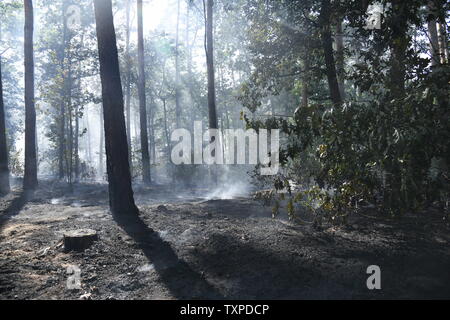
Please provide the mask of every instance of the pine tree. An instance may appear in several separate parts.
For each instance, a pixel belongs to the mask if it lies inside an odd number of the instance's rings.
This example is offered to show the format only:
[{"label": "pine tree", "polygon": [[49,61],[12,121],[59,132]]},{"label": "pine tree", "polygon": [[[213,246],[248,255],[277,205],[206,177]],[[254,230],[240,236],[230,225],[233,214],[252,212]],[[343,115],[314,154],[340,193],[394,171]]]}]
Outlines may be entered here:
[{"label": "pine tree", "polygon": [[124,104],[122,88],[120,76],[118,55],[115,31],[113,21],[112,7],[111,0],[94,0],[97,36],[100,67],[100,72],[102,87],[103,111],[108,180],[109,184],[109,198],[110,208],[113,214],[137,214],[138,210],[134,202],[128,158],[128,150],[124,112]]}]

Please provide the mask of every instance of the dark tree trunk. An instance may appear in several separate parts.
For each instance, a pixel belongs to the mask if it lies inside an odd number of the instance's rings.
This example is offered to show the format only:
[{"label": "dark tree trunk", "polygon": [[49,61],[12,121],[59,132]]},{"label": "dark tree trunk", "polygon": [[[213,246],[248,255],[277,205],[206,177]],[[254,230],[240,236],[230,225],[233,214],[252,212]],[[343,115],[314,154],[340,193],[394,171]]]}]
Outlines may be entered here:
[{"label": "dark tree trunk", "polygon": [[342,102],[342,98],[340,92],[336,69],[336,65],[333,53],[332,37],[331,28],[331,7],[330,0],[322,0],[322,6],[319,19],[320,21],[322,44],[325,59],[327,74],[328,83],[332,102],[336,105],[340,105]]},{"label": "dark tree trunk", "polygon": [[134,135],[135,139],[137,139],[139,135],[139,129],[138,131],[139,125],[139,114],[138,112],[134,112],[133,120],[134,126]]},{"label": "dark tree trunk", "polygon": [[336,57],[337,73],[339,89],[340,89],[341,98],[345,101],[345,63],[344,48],[343,25],[342,17],[338,17],[336,25]]},{"label": "dark tree trunk", "polygon": [[150,161],[148,141],[147,114],[146,105],[145,82],[144,53],[143,21],[142,10],[142,0],[137,0],[138,22],[138,57],[139,71],[138,90],[139,98],[140,120],[140,139],[141,145],[142,167],[143,183],[151,183],[150,166]]},{"label": "dark tree trunk", "polygon": [[[304,68],[302,78],[302,98],[301,107],[305,108],[308,106],[309,96],[309,82],[310,76],[309,78],[310,66],[309,58],[308,54],[306,54],[303,60],[303,66]],[[272,113],[273,115],[273,110]]]},{"label": "dark tree trunk", "polygon": [[[80,109],[82,105],[83,101],[82,88],[82,61],[79,61],[78,66],[78,71],[77,90],[78,94],[77,99],[77,103],[75,107],[75,139],[74,144],[75,170],[75,182],[79,182],[80,176],[80,162],[79,149],[80,141],[79,143],[80,133]],[[81,39],[81,44],[84,48],[84,37],[82,34]]]},{"label": "dark tree trunk", "polygon": [[102,89],[103,109],[106,151],[107,159],[107,170],[109,186],[109,196],[110,208],[113,214],[138,214],[138,210],[135,204],[133,194],[131,183],[131,178],[128,160],[128,151],[125,122],[124,113],[124,105],[121,81],[120,77],[119,64],[112,10],[111,0],[94,0],[100,70]]},{"label": "dark tree trunk", "polygon": [[66,137],[65,122],[65,100],[65,94],[63,93],[61,105],[60,116],[60,122],[59,143],[58,155],[59,173],[59,178],[60,180],[64,179],[65,174],[64,167],[64,157],[66,152],[65,135]]},{"label": "dark tree trunk", "polygon": [[187,94],[188,98],[187,107],[191,109],[190,116],[190,126],[192,130],[194,126],[195,116],[195,109],[193,108],[192,91],[192,83],[191,85],[192,77],[192,48],[190,42],[190,4],[187,4],[186,9],[186,22],[185,39],[187,67],[187,75],[188,79],[187,84]]},{"label": "dark tree trunk", "polygon": [[[388,23],[391,33],[389,41],[390,53],[390,66],[389,75],[386,86],[389,90],[389,101],[395,101],[399,105],[403,103],[401,100],[405,97],[406,83],[406,56],[410,41],[410,37],[408,34],[408,4],[400,0],[391,1],[392,8]],[[402,189],[401,172],[402,168],[399,160],[401,156],[398,154],[394,154],[386,160],[387,173],[386,184],[388,188],[385,198],[386,206],[395,207],[402,205],[405,199],[401,190]]]},{"label": "dark tree trunk", "polygon": [[36,188],[38,183],[37,178],[37,166],[36,143],[36,116],[34,90],[34,68],[33,45],[33,27],[34,23],[33,12],[33,7],[32,0],[24,0],[25,18],[24,38],[25,76],[25,169],[23,187],[28,190]]},{"label": "dark tree trunk", "polygon": [[167,119],[167,113],[166,102],[166,98],[164,98],[162,99],[163,105],[164,125],[164,129],[166,141],[167,142],[166,153],[169,158],[170,156],[171,142],[170,140],[168,128]]},{"label": "dark tree trunk", "polygon": [[205,47],[207,64],[208,86],[208,99],[209,121],[209,129],[218,129],[217,119],[216,104],[215,81],[214,61],[213,36],[213,0],[206,0],[206,24],[205,29],[206,33],[205,40]]},{"label": "dark tree trunk", "polygon": [[156,105],[154,101],[154,99],[152,96],[152,102],[150,112],[150,133],[151,131],[150,139],[152,151],[152,160],[155,165],[156,162],[156,153],[155,134],[155,128],[154,124],[156,108]]},{"label": "dark tree trunk", "polygon": [[89,164],[91,164],[93,160],[92,158],[91,139],[90,129],[89,118],[89,111],[88,106],[86,106],[85,113],[86,134],[85,137],[86,141],[87,157]]},{"label": "dark tree trunk", "polygon": [[104,140],[105,142],[104,133],[105,133],[104,128],[104,120],[103,116],[104,110],[103,106],[101,107],[100,118],[101,125],[100,128],[100,134],[99,153],[99,167],[100,179],[103,180],[104,178],[104,152]]},{"label": "dark tree trunk", "polygon": [[[205,46],[207,67],[208,97],[209,126],[210,129],[218,129],[218,125],[216,105],[215,78],[214,60],[213,29],[213,0],[206,0],[206,6],[205,4],[205,0],[203,0],[204,9],[205,13]],[[210,176],[213,183],[217,184],[218,180],[217,171],[213,169],[210,172]],[[214,137],[211,136],[210,141],[214,143]],[[215,154],[215,150],[212,155],[214,158]]]},{"label": "dark tree trunk", "polygon": [[148,114],[148,120],[149,136],[149,140],[150,150],[149,148],[150,163],[155,163],[154,158],[154,119],[153,121],[154,113],[154,100],[152,95],[150,95],[150,106]]},{"label": "dark tree trunk", "polygon": [[67,180],[70,186],[72,186],[73,180],[73,147],[74,143],[73,120],[72,92],[72,84],[73,80],[72,78],[71,63],[69,63],[68,74],[66,95],[67,101],[67,110],[68,114],[67,125],[67,133],[68,151],[66,155]]},{"label": "dark tree trunk", "polygon": [[406,51],[409,45],[410,39],[407,33],[408,29],[408,13],[407,8],[408,6],[404,1],[396,0],[392,2],[392,14],[390,22],[391,35],[390,44],[391,53],[390,62],[390,74],[387,87],[391,89],[391,94],[392,98],[402,98],[405,94],[406,72]]},{"label": "dark tree trunk", "polygon": [[5,114],[3,96],[2,78],[1,65],[1,58],[0,60],[0,194],[4,194],[10,191],[9,173],[8,162],[8,153],[7,146],[6,129]]},{"label": "dark tree trunk", "polygon": [[176,129],[180,128],[181,109],[180,104],[180,79],[179,56],[179,33],[180,11],[180,0],[178,0],[177,3],[177,14],[176,35],[176,39],[175,62],[175,95],[176,111],[175,109],[176,117]]},{"label": "dark tree trunk", "polygon": [[131,133],[131,118],[130,120],[131,114],[131,68],[130,45],[130,10],[131,0],[126,0],[126,119],[127,137],[129,156],[130,171],[133,171],[132,164],[132,154]]}]

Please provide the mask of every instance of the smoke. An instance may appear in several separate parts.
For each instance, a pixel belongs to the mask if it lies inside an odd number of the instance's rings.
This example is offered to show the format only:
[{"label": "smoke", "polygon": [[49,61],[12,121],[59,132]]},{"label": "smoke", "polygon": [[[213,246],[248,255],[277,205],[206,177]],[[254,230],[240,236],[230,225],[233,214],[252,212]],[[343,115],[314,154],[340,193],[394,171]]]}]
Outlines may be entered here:
[{"label": "smoke", "polygon": [[250,182],[250,177],[247,173],[247,169],[252,166],[247,165],[245,166],[223,166],[222,173],[219,179],[219,183],[211,186],[212,191],[207,193],[204,197],[208,200],[228,200],[237,198],[242,197],[247,197],[250,195],[254,188]]},{"label": "smoke", "polygon": [[217,199],[224,200],[233,199],[237,197],[242,197],[247,196],[250,192],[249,193],[250,188],[249,186],[242,183],[237,183],[237,184],[225,186],[226,187],[221,187],[208,194],[206,197],[208,200],[212,200]]}]

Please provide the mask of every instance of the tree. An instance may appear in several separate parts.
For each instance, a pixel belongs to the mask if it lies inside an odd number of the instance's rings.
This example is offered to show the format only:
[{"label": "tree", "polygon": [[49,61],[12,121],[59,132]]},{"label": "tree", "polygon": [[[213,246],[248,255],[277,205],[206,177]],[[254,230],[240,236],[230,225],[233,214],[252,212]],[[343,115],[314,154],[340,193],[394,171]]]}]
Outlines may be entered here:
[{"label": "tree", "polygon": [[0,194],[4,194],[10,191],[9,175],[8,160],[8,155],[6,133],[5,113],[4,109],[3,92],[2,76],[1,67],[1,59],[0,61]]},{"label": "tree", "polygon": [[[14,142],[22,135],[24,129],[23,122],[25,111],[23,104],[23,97],[24,91],[22,81],[22,74],[19,70],[23,58],[21,54],[4,54],[10,53],[13,48],[20,48],[24,42],[22,37],[23,27],[20,26],[23,20],[23,0],[16,0],[14,1],[0,1],[0,45],[2,48],[0,52],[2,66],[1,75],[3,90],[2,92],[4,117],[6,133],[6,145],[7,155],[0,149],[0,156],[7,156],[9,163],[9,172],[14,175],[23,176],[23,167],[17,147]],[[14,115],[13,117],[8,115]]]},{"label": "tree", "polygon": [[25,18],[24,38],[25,66],[25,167],[24,180],[23,184],[24,188],[30,190],[36,188],[38,183],[37,178],[37,165],[36,142],[36,116],[34,90],[34,68],[33,45],[33,29],[34,21],[32,0],[24,0]]},{"label": "tree", "polygon": [[322,0],[321,6],[320,17],[321,37],[325,60],[327,76],[331,99],[335,105],[339,105],[342,103],[342,99],[337,76],[335,59],[333,53],[331,26],[331,7],[330,0]]},{"label": "tree", "polygon": [[438,34],[436,24],[437,23],[436,16],[436,10],[434,1],[430,0],[427,5],[428,9],[428,15],[427,19],[428,27],[428,33],[430,41],[430,46],[431,60],[432,66],[436,66],[436,65],[440,64],[440,59],[439,55],[440,55]]},{"label": "tree", "polygon": [[407,72],[406,64],[407,54],[407,50],[411,40],[408,34],[408,15],[410,12],[410,6],[404,2],[399,0],[394,0],[391,2],[392,6],[392,14],[387,23],[389,24],[391,31],[391,37],[389,42],[389,46],[392,53],[390,59],[390,75],[388,79],[388,86],[391,90],[391,94],[393,98],[401,98],[405,95],[405,91]]},{"label": "tree", "polygon": [[65,71],[66,50],[68,34],[66,9],[67,11],[67,1],[63,1],[62,6],[61,14],[63,22],[63,37],[60,49],[59,56],[62,74],[62,84],[60,101],[60,122],[59,139],[58,154],[59,176],[60,180],[64,179],[65,174],[64,167],[64,158],[66,154],[66,107],[67,85],[67,81]]},{"label": "tree", "polygon": [[128,144],[129,156],[130,170],[132,170],[132,159],[131,130],[131,72],[131,68],[130,45],[130,10],[131,0],[126,0],[126,47],[125,51],[126,67],[126,116],[127,138]]},{"label": "tree", "polygon": [[180,106],[180,77],[179,54],[179,34],[180,12],[180,0],[178,0],[177,3],[177,15],[176,32],[176,36],[175,59],[175,94],[176,112],[175,110],[176,118],[176,128],[180,128],[181,107]]},{"label": "tree", "polygon": [[94,0],[96,22],[96,26],[102,88],[103,110],[108,179],[110,208],[113,214],[138,214],[138,210],[135,204],[133,195],[128,157],[128,151],[124,112],[124,102],[120,76],[118,55],[112,10],[111,0]]},{"label": "tree", "polygon": [[442,64],[447,63],[449,54],[448,49],[448,38],[446,30],[446,26],[447,24],[444,19],[444,21],[440,21],[438,24],[438,35],[440,47],[440,51],[441,61]]},{"label": "tree", "polygon": [[[80,120],[85,114],[85,106],[95,100],[98,93],[85,82],[85,80],[96,75],[98,68],[98,58],[94,43],[96,42],[93,10],[85,10],[80,21],[74,21],[71,17],[76,7],[70,6],[71,0],[60,0],[41,9],[40,19],[39,23],[47,26],[39,35],[35,42],[39,44],[35,53],[39,62],[36,66],[36,73],[40,75],[37,90],[39,96],[41,115],[48,115],[42,118],[41,126],[47,139],[50,143],[50,148],[42,148],[45,155],[42,159],[45,168],[50,168],[60,180],[64,180],[71,184],[80,178],[87,177],[87,170],[89,166],[79,152],[82,147],[78,141],[86,132],[80,125]],[[78,0],[78,7],[88,7],[89,0]]]},{"label": "tree", "polygon": [[208,100],[209,122],[209,129],[218,129],[217,119],[216,104],[215,82],[214,59],[213,34],[213,0],[206,0],[206,9],[205,6],[205,0],[203,0],[204,6],[206,11],[205,18],[205,33],[206,31],[205,40],[205,46],[207,66],[208,84]]},{"label": "tree", "polygon": [[342,18],[338,15],[336,25],[336,37],[335,35],[336,43],[336,62],[338,82],[339,86],[341,97],[344,101],[345,97],[345,67],[344,44],[343,25]]},{"label": "tree", "polygon": [[100,130],[100,134],[99,151],[98,153],[99,157],[98,162],[99,160],[99,164],[98,171],[99,169],[100,179],[103,180],[104,178],[104,148],[105,138],[104,123],[104,119],[103,117],[104,109],[102,105],[100,112],[100,123],[101,121]]},{"label": "tree", "polygon": [[[205,47],[207,67],[208,98],[209,129],[218,129],[217,113],[216,108],[215,74],[214,64],[213,27],[213,0],[206,0],[207,2],[205,6],[205,0],[203,2],[205,18]],[[216,172],[211,172],[211,176],[214,182],[217,182],[217,176]],[[213,143],[215,138],[212,135],[210,139]],[[215,156],[215,151],[214,149],[212,156]],[[218,145],[216,140],[217,147]]]},{"label": "tree", "polygon": [[[253,55],[251,76],[243,83],[240,99],[253,114],[251,118],[244,115],[247,125],[254,128],[280,128],[285,133],[287,146],[280,154],[288,176],[295,181],[312,185],[309,191],[321,190],[327,186],[339,191],[332,196],[326,193],[312,197],[324,203],[322,209],[336,217],[359,206],[356,199],[364,199],[386,212],[396,215],[421,208],[435,201],[442,203],[448,202],[449,134],[448,88],[450,73],[441,49],[449,46],[441,45],[439,37],[440,24],[448,18],[448,1],[384,1],[382,7],[382,23],[376,28],[367,27],[368,6],[376,1],[362,1],[300,0],[264,2],[256,0],[247,0],[249,52]],[[309,83],[309,105],[305,108],[298,108],[290,119],[275,117],[266,119],[259,116],[267,114],[267,104],[285,91],[297,98],[293,104],[297,103],[304,88],[302,81]],[[342,85],[344,78],[355,92],[347,92],[345,108],[339,108],[343,99]],[[307,69],[304,57],[310,57],[311,82],[299,78]],[[340,28],[345,21],[346,40],[344,52]],[[428,50],[426,32],[431,33],[432,50]],[[275,187],[284,186],[279,177],[274,177]],[[333,55],[333,35],[336,40],[336,51]],[[347,74],[343,72],[346,65],[350,66]],[[293,202],[304,197],[292,197]],[[427,56],[441,57],[430,60]],[[328,89],[322,85],[328,81]],[[437,11],[430,10],[434,5]],[[428,3],[428,10],[423,6]]]},{"label": "tree", "polygon": [[138,28],[138,57],[139,71],[138,88],[139,102],[140,124],[140,135],[142,163],[142,167],[143,183],[151,183],[150,162],[148,140],[147,117],[146,103],[145,82],[144,48],[143,26],[142,5],[142,0],[137,0]]}]

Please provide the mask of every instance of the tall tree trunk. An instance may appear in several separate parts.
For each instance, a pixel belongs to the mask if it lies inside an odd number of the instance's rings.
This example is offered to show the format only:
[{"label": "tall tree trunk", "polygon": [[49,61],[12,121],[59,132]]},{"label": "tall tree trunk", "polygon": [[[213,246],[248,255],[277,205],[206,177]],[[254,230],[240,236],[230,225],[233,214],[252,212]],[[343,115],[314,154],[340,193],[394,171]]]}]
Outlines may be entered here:
[{"label": "tall tree trunk", "polygon": [[104,134],[104,120],[103,115],[104,111],[104,107],[102,105],[100,115],[100,124],[101,122],[100,130],[100,134],[99,153],[99,169],[100,179],[103,180],[104,178],[104,166],[103,168],[104,162],[104,143],[105,139]]},{"label": "tall tree trunk", "polygon": [[134,136],[136,140],[136,142],[139,136],[139,113],[137,112],[133,112],[133,120],[134,132]]},{"label": "tall tree trunk", "polygon": [[342,26],[343,22],[341,17],[337,17],[336,30],[336,61],[337,71],[338,83],[340,91],[341,97],[344,101],[345,97],[345,67],[344,44],[343,30]]},{"label": "tall tree trunk", "polygon": [[68,83],[70,90],[69,88],[68,95],[68,103],[67,107],[68,111],[68,136],[69,134],[68,145],[69,151],[67,156],[68,170],[68,182],[70,186],[72,186],[73,180],[73,165],[74,143],[74,139],[73,120],[73,116],[72,95],[71,91],[72,85],[72,75],[70,69],[69,72],[69,78]]},{"label": "tall tree trunk", "polygon": [[430,44],[431,62],[432,66],[436,66],[436,65],[440,64],[439,49],[439,43],[437,30],[436,23],[437,23],[436,18],[436,8],[434,2],[432,0],[428,2],[428,29]]},{"label": "tall tree trunk", "polygon": [[[204,12],[205,20],[205,46],[207,67],[208,97],[209,126],[209,129],[218,129],[218,125],[216,105],[215,78],[214,62],[213,27],[213,0],[206,0],[206,5],[204,0],[203,1]],[[217,184],[218,181],[217,172],[216,170],[210,170],[210,176],[213,183]],[[214,142],[214,138],[212,135],[209,141]],[[215,154],[215,150],[212,155],[214,158]]]},{"label": "tall tree trunk", "polygon": [[144,50],[143,24],[142,5],[142,0],[137,0],[138,28],[138,51],[139,77],[138,86],[139,98],[140,120],[140,139],[141,145],[142,167],[143,183],[151,183],[150,166],[150,162],[148,140],[147,117],[146,103],[145,84]]},{"label": "tall tree trunk", "polygon": [[28,190],[36,188],[38,184],[37,177],[37,166],[36,143],[36,116],[34,90],[34,68],[33,45],[33,31],[34,21],[32,0],[24,0],[25,18],[24,38],[25,76],[25,169],[23,187]]},{"label": "tall tree trunk", "polygon": [[130,120],[131,114],[131,67],[130,44],[130,10],[131,0],[126,0],[126,118],[127,138],[129,154],[130,171],[132,171],[132,162],[131,158],[132,154],[131,133],[131,118]]},{"label": "tall tree trunk", "polygon": [[[305,108],[308,106],[309,94],[309,79],[310,65],[309,58],[308,54],[306,54],[303,60],[303,68],[304,68],[302,76],[302,98],[301,107]],[[273,115],[273,110],[272,113]]]},{"label": "tall tree trunk", "polygon": [[190,7],[189,2],[186,7],[186,24],[185,43],[187,55],[187,71],[189,76],[189,80],[190,78],[192,71],[192,50],[189,40],[190,42]]},{"label": "tall tree trunk", "polygon": [[[397,101],[396,104],[402,104],[401,100],[405,97],[406,81],[406,54],[410,41],[410,37],[408,33],[408,4],[400,0],[391,0],[392,7],[391,14],[388,20],[388,26],[391,32],[389,41],[390,53],[390,67],[389,74],[386,86],[389,90],[388,96],[390,101]],[[385,166],[387,172],[386,185],[386,193],[384,199],[386,207],[396,207],[401,205],[406,200],[402,194],[401,165],[399,160],[400,155],[394,153],[392,156],[386,159]]]},{"label": "tall tree trunk", "polygon": [[103,109],[107,164],[110,208],[113,214],[138,214],[138,210],[135,204],[133,194],[131,183],[131,178],[128,160],[128,151],[125,122],[124,113],[124,102],[120,77],[119,64],[112,10],[111,0],[94,0],[99,58],[102,89]]},{"label": "tall tree trunk", "polygon": [[438,30],[438,35],[440,51],[440,60],[441,64],[446,64],[448,61],[448,54],[449,56],[448,47],[448,39],[446,27],[447,25],[445,20],[439,22],[438,25],[437,32]]},{"label": "tall tree trunk", "polygon": [[333,51],[331,28],[331,7],[330,0],[322,0],[322,4],[319,21],[320,21],[322,44],[325,59],[327,74],[328,83],[332,102],[336,105],[340,105],[342,103],[342,99],[337,78],[336,67]]},{"label": "tall tree trunk", "polygon": [[[81,85],[82,77],[82,61],[79,61],[78,66],[78,79],[77,83],[78,87],[78,96],[77,103],[75,107],[75,139],[74,146],[75,168],[75,182],[78,182],[80,177],[80,168],[79,145],[79,130],[80,114],[79,116],[80,107],[82,104],[82,83]],[[81,46],[84,47],[84,34],[81,37]]]},{"label": "tall tree trunk", "polygon": [[73,143],[74,139],[73,134],[73,117],[72,94],[72,87],[73,79],[72,72],[71,57],[69,53],[68,74],[67,78],[65,82],[66,86],[65,92],[67,116],[67,125],[66,129],[67,135],[67,148],[65,156],[66,162],[67,177],[67,181],[71,187],[72,186],[73,178]]},{"label": "tall tree trunk", "polygon": [[68,29],[67,26],[67,17],[66,13],[67,7],[67,1],[63,0],[61,14],[63,22],[63,39],[62,44],[60,50],[60,55],[59,60],[61,68],[62,76],[62,86],[60,94],[61,101],[60,104],[60,116],[59,121],[60,121],[58,154],[59,178],[61,180],[65,178],[64,164],[66,153],[66,107],[65,107],[67,95],[66,81],[65,68],[65,56],[66,50]]},{"label": "tall tree trunk", "polygon": [[162,98],[163,106],[164,125],[164,129],[166,141],[167,142],[166,151],[167,156],[170,157],[171,142],[170,140],[167,121],[167,113],[166,102],[166,98]]},{"label": "tall tree trunk", "polygon": [[[152,105],[151,98],[150,99],[150,106],[149,111],[147,114],[148,135],[148,140],[149,146],[153,145],[152,144],[152,125],[151,127],[152,119],[152,114],[151,109]],[[149,150],[148,150],[150,158],[150,166],[152,163],[152,148],[150,147]]]},{"label": "tall tree trunk", "polygon": [[152,160],[155,165],[156,163],[156,153],[155,134],[155,128],[154,124],[156,108],[156,105],[153,97],[152,96],[152,100],[150,112],[150,128],[151,134],[150,139],[152,151]]},{"label": "tall tree trunk", "polygon": [[[81,103],[81,97],[79,97],[78,102],[75,107],[75,123],[74,144],[74,160],[75,164],[74,166],[75,182],[78,182],[80,173],[79,144],[79,106]],[[79,79],[79,89],[78,94],[81,95],[81,84]]]},{"label": "tall tree trunk", "polygon": [[190,126],[192,130],[194,126],[195,116],[194,109],[192,103],[192,88],[191,84],[192,78],[192,56],[191,51],[192,51],[190,43],[190,5],[191,4],[187,3],[186,8],[186,19],[185,42],[186,50],[187,72],[188,82],[187,89],[187,98],[188,96],[187,103],[187,107],[192,109],[189,113],[190,117]]},{"label": "tall tree trunk", "polygon": [[150,163],[155,163],[154,158],[155,160],[155,155],[154,140],[155,142],[154,133],[154,100],[153,95],[150,95],[150,106],[148,116],[149,135],[150,151],[149,149],[150,155]]},{"label": "tall tree trunk", "polygon": [[[206,0],[205,31],[206,32],[205,39],[205,46],[207,66],[208,94],[209,125],[210,129],[218,129],[217,119],[216,104],[215,79],[214,61],[213,36],[213,0]],[[205,0],[203,2],[205,7]]]},{"label": "tall tree trunk", "polygon": [[[445,10],[445,6],[440,6],[438,11],[436,9],[437,23],[437,33],[439,45],[439,49],[440,61],[441,64],[449,64],[449,42],[447,30],[447,24],[445,18],[447,17],[447,13]],[[441,86],[440,94],[437,96],[437,100],[440,105],[443,109],[443,110],[448,109],[449,101],[448,102],[449,82],[444,82]]]},{"label": "tall tree trunk", "polygon": [[180,128],[181,109],[180,104],[180,80],[179,57],[179,34],[180,12],[180,0],[178,0],[177,3],[177,13],[176,34],[176,38],[175,61],[175,96],[176,108],[175,112],[176,116],[176,129]]},{"label": "tall tree trunk", "polygon": [[390,62],[390,73],[388,87],[391,88],[391,92],[392,98],[400,98],[405,95],[406,73],[406,51],[409,45],[410,39],[407,33],[408,29],[407,18],[408,14],[407,9],[407,4],[400,0],[392,1],[392,14],[390,22],[391,35],[390,44],[391,53]]},{"label": "tall tree trunk", "polygon": [[89,119],[89,110],[88,106],[86,106],[85,110],[85,114],[86,132],[86,137],[87,146],[86,144],[87,151],[87,155],[88,163],[91,164],[93,160],[92,157],[91,138],[90,128]]},{"label": "tall tree trunk", "polygon": [[[65,175],[64,166],[64,160],[66,152],[66,130],[65,126],[66,124],[65,115],[66,111],[65,104],[65,94],[63,93],[61,97],[62,101],[61,100],[60,111],[60,120],[59,118],[60,123],[59,142],[58,154],[59,174],[59,178],[60,180],[64,179]],[[63,91],[65,91],[64,88]]]},{"label": "tall tree trunk", "polygon": [[10,190],[9,174],[8,161],[8,154],[7,145],[6,130],[5,113],[3,97],[2,75],[1,68],[1,56],[0,58],[0,194],[7,194]]}]

